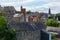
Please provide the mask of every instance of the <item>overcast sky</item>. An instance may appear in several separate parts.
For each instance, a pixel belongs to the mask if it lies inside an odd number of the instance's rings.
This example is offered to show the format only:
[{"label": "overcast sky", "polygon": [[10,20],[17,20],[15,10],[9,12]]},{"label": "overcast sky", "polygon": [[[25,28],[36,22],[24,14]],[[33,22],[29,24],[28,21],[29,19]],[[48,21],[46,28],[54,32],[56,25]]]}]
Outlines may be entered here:
[{"label": "overcast sky", "polygon": [[60,0],[0,0],[0,5],[3,6],[14,6],[16,10],[20,10],[20,7],[21,5],[28,10],[35,11],[44,12],[48,12],[48,9],[51,8],[51,12],[54,13],[59,13],[60,11]]}]

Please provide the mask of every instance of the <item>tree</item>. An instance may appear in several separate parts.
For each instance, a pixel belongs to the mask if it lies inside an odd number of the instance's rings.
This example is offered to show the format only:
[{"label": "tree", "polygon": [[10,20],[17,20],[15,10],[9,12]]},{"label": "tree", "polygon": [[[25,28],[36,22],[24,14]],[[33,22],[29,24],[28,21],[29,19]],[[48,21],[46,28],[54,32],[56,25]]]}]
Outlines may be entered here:
[{"label": "tree", "polygon": [[58,14],[57,13],[55,17],[56,19],[57,17],[60,22],[60,13],[59,13]]},{"label": "tree", "polygon": [[48,19],[47,23],[46,21],[46,26],[48,26],[59,27],[59,24],[56,20],[52,19]]},{"label": "tree", "polygon": [[60,16],[60,13],[57,13],[56,16]]},{"label": "tree", "polygon": [[1,16],[0,17],[0,40],[15,40],[16,36],[16,31],[12,29],[10,29],[7,25],[7,21],[5,17]]},{"label": "tree", "polygon": [[31,11],[30,10],[25,13],[30,14],[31,14]]},{"label": "tree", "polygon": [[55,14],[51,14],[48,18],[49,19],[55,19]]},{"label": "tree", "polygon": [[51,38],[53,39],[56,38],[56,34],[51,34]]}]

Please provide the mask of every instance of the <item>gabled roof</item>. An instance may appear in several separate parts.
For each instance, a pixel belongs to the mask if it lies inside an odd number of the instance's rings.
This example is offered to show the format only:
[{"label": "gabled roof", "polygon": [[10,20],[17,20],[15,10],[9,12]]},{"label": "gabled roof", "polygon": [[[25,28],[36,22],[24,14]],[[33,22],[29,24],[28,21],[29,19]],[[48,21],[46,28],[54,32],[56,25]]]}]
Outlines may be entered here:
[{"label": "gabled roof", "polygon": [[9,23],[11,28],[13,29],[20,30],[32,31],[44,29],[47,27],[42,23],[40,22],[27,22],[15,23],[14,22],[12,23],[13,22]]},{"label": "gabled roof", "polygon": [[30,16],[41,18],[44,16],[46,19],[48,16],[48,14],[46,13],[36,13]]}]

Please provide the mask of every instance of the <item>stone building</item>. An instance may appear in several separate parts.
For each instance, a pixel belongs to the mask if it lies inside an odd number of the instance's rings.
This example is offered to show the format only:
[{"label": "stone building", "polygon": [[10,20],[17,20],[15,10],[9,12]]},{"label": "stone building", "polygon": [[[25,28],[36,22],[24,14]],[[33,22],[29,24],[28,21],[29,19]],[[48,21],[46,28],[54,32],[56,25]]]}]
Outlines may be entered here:
[{"label": "stone building", "polygon": [[12,20],[19,23],[20,22],[26,22],[26,9],[21,6],[21,11],[15,11],[17,12],[13,15]]},{"label": "stone building", "polygon": [[[17,21],[18,22],[19,21],[22,22],[26,22],[26,9],[21,6],[21,10],[20,8],[21,11],[16,11],[14,7],[12,6],[7,6],[1,7],[0,5],[0,12],[4,13],[3,14],[3,16],[5,16],[8,22],[8,23],[12,20],[16,22]],[[16,16],[17,15],[18,16],[19,14],[19,17],[14,17],[14,14]],[[23,20],[20,20],[21,18]],[[18,19],[19,19],[19,20],[18,20]]]},{"label": "stone building", "polygon": [[22,14],[14,14],[12,20],[13,21],[17,23],[22,22],[24,22],[24,15]]},{"label": "stone building", "polygon": [[[47,33],[45,34],[45,33],[43,33],[44,34],[42,38],[42,33],[41,33],[41,30],[45,30],[46,29],[46,26],[44,25],[44,23],[41,22],[26,22],[26,9],[21,6],[21,11],[16,11],[15,8],[13,6],[5,6],[5,7],[3,7],[3,12],[4,12],[4,15],[3,16],[5,16],[7,19],[8,20],[8,23],[11,29],[15,29],[17,33],[16,37],[17,37],[17,40],[41,40],[41,39],[45,38],[44,40],[46,39],[46,40],[49,40],[49,34],[48,35],[46,35]],[[31,17],[28,17],[28,18],[31,18]],[[44,38],[44,35],[46,35]],[[48,36],[47,38],[46,36]],[[31,19],[30,19],[31,20]]]},{"label": "stone building", "polygon": [[[17,34],[16,37],[17,35],[17,40],[40,40],[44,37],[41,38],[42,34],[41,35],[41,30],[44,29],[45,31],[46,27],[43,23],[39,22],[24,22],[16,23],[12,21],[11,22],[10,24],[9,22],[10,28],[11,28],[16,30]],[[46,36],[42,35],[44,36],[46,40],[50,38],[48,37],[50,36],[46,37],[47,35]],[[43,34],[45,34],[44,32]],[[46,32],[46,34],[47,34],[47,33]],[[48,33],[48,35],[49,35],[49,34]]]},{"label": "stone building", "polygon": [[14,13],[15,15],[15,11],[16,11],[14,7],[12,6],[5,6],[4,9],[4,15],[9,21],[12,17]]}]

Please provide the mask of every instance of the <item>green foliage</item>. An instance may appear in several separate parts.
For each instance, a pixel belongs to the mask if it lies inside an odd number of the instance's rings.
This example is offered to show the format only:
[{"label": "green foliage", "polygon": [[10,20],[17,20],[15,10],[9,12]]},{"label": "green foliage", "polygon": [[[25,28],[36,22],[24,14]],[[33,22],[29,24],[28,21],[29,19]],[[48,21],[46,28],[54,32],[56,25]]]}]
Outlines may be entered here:
[{"label": "green foliage", "polygon": [[16,38],[16,31],[11,29],[8,27],[7,26],[7,21],[5,17],[1,16],[0,17],[0,40],[15,40]]},{"label": "green foliage", "polygon": [[31,14],[31,13],[30,9],[28,12],[27,10],[27,14]]},{"label": "green foliage", "polygon": [[60,24],[59,22],[59,26],[60,28]]},{"label": "green foliage", "polygon": [[53,39],[56,38],[56,34],[51,34],[51,38]]},{"label": "green foliage", "polygon": [[47,18],[49,19],[55,19],[55,15],[53,14],[49,17]]},{"label": "green foliage", "polygon": [[49,19],[53,19],[53,17],[49,17]]},{"label": "green foliage", "polygon": [[5,36],[5,40],[16,40],[16,32],[13,30],[9,29],[7,30],[6,31]]},{"label": "green foliage", "polygon": [[57,23],[57,21],[53,19],[48,19],[47,23],[46,21],[46,26],[48,26],[59,27],[59,23]]},{"label": "green foliage", "polygon": [[58,17],[60,17],[60,13],[57,13],[55,16],[55,18]]},{"label": "green foliage", "polygon": [[60,16],[60,13],[59,13],[57,14],[56,15],[56,16]]},{"label": "green foliage", "polygon": [[0,31],[2,31],[6,29],[7,27],[7,20],[4,18],[6,17],[0,16]]}]

